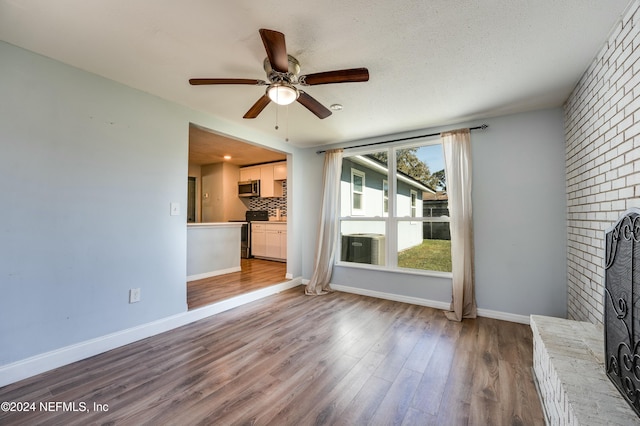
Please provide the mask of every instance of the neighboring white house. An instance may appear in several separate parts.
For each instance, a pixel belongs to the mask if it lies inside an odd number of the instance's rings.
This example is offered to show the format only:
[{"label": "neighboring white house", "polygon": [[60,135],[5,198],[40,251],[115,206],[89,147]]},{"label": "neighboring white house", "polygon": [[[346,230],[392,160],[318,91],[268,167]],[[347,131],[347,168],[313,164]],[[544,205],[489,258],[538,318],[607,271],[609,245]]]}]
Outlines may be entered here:
[{"label": "neighboring white house", "polygon": [[[341,206],[340,210],[342,218],[356,218],[360,217],[364,220],[350,220],[341,222],[341,237],[352,235],[365,235],[372,238],[383,239],[389,234],[386,229],[388,222],[383,218],[390,217],[390,208],[394,208],[389,202],[389,175],[387,165],[367,155],[348,156],[343,159],[341,180]],[[434,190],[409,176],[397,171],[397,187],[395,205],[395,217],[413,217],[420,218],[423,214],[423,192],[436,194]],[[423,221],[403,221],[398,223],[398,250],[401,251],[421,244],[423,240]],[[370,220],[378,217],[382,220]]]}]

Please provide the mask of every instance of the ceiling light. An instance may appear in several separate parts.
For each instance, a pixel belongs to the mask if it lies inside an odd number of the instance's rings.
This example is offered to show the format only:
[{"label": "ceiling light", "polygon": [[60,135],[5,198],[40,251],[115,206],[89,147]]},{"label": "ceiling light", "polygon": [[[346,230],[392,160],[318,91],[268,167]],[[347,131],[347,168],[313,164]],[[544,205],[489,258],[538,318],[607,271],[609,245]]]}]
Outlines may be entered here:
[{"label": "ceiling light", "polygon": [[224,155],[223,159],[224,158],[226,160],[230,160],[232,157],[229,155]]},{"label": "ceiling light", "polygon": [[332,104],[330,107],[330,109],[335,111],[339,111],[343,109],[343,106],[340,104]]},{"label": "ceiling light", "polygon": [[268,87],[266,92],[268,96],[271,100],[277,104],[282,105],[288,105],[292,103],[298,99],[299,93],[297,89],[291,85],[287,83],[274,83]]}]

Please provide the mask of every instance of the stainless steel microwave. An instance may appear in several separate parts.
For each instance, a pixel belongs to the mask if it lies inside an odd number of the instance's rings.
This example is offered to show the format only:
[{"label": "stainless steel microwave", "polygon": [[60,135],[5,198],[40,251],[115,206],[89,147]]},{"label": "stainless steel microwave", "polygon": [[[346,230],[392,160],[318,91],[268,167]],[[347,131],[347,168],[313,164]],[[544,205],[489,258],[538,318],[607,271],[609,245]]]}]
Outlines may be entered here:
[{"label": "stainless steel microwave", "polygon": [[260,197],[260,180],[251,180],[249,181],[242,181],[238,182],[238,197]]}]

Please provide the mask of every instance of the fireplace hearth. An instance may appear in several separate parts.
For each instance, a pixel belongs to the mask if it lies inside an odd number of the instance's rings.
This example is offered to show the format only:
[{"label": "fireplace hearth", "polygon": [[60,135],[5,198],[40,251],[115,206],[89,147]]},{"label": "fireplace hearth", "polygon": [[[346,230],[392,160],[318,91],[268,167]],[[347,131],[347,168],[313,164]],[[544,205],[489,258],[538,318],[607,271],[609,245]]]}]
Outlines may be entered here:
[{"label": "fireplace hearth", "polygon": [[606,232],[605,263],[605,286],[604,341],[606,374],[636,413],[640,417],[640,209],[630,209],[610,228]]}]

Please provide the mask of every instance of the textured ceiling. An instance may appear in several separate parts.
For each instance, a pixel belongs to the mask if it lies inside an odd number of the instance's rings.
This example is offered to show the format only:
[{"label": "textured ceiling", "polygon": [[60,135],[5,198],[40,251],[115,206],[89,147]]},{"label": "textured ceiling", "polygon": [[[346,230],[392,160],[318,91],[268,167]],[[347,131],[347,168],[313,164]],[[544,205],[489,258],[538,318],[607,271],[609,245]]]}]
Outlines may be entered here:
[{"label": "textured ceiling", "polygon": [[[306,147],[358,139],[561,105],[603,44],[630,0],[402,0],[299,1],[147,0],[0,0],[0,39],[144,91],[265,133],[288,135],[291,144]],[[288,52],[301,62],[302,74],[356,67],[368,67],[370,82],[307,87],[307,92],[326,106],[339,102],[345,109],[321,121],[297,103],[287,108],[269,105],[256,120],[242,120],[242,116],[263,93],[264,88],[249,86],[189,86],[189,77],[228,77],[265,79],[262,62],[266,54],[257,30],[263,27],[285,33]],[[275,130],[277,108],[280,130]]]},{"label": "textured ceiling", "polygon": [[[189,164],[194,165],[204,165],[225,162],[239,166],[245,166],[286,160],[286,154],[262,148],[258,146],[236,140],[200,127],[195,125],[191,124],[189,130]],[[225,159],[225,155],[232,158]]]}]

